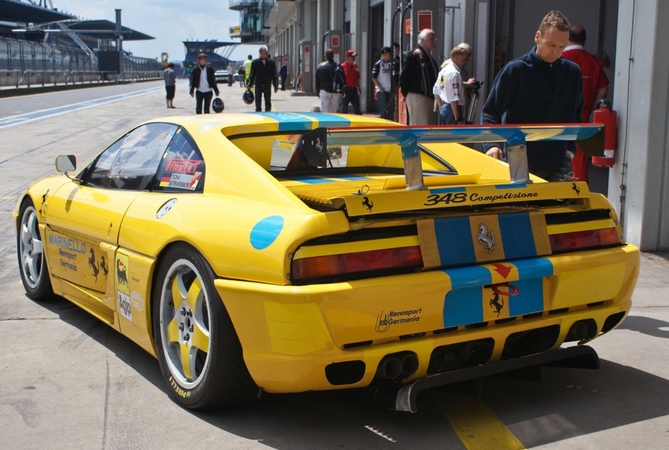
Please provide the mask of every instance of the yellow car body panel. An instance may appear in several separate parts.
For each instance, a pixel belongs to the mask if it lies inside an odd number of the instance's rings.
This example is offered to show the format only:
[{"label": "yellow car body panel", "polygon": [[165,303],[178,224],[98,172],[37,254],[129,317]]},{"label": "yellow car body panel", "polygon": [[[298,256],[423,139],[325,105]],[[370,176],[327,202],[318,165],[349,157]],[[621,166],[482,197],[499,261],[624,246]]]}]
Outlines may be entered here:
[{"label": "yellow car body panel", "polygon": [[[401,381],[406,382],[434,373],[431,360],[437,348],[474,342],[488,342],[490,355],[484,363],[509,359],[507,341],[512,334],[547,328],[558,330],[545,351],[561,346],[575,322],[594,320],[598,335],[615,327],[629,311],[639,266],[639,250],[627,243],[553,254],[550,240],[563,234],[596,232],[607,228],[622,236],[621,227],[607,198],[590,192],[585,182],[547,183],[533,176],[534,183],[510,185],[508,165],[456,143],[429,143],[424,146],[438,158],[422,156],[425,171],[442,171],[441,157],[458,172],[425,178],[425,189],[407,190],[403,175],[373,172],[343,178],[325,173],[299,177],[286,172],[272,176],[272,148],[289,150],[294,136],[316,128],[399,126],[379,119],[353,116],[281,113],[171,117],[150,122],[179,125],[193,138],[207,168],[201,192],[128,191],[91,188],[61,175],[46,178],[32,185],[16,207],[15,218],[24,199],[29,198],[37,209],[50,279],[55,293],[65,297],[100,318],[156,356],[152,322],[157,269],[164,254],[174,244],[185,243],[198,250],[216,275],[214,286],[228,312],[242,346],[244,361],[255,384],[269,392],[294,392],[368,386],[378,375],[379,363],[390,354],[409,352],[416,355],[419,368]],[[434,262],[404,273],[378,274],[343,280],[300,281],[293,278],[295,262],[404,248],[420,248],[425,260],[431,253]],[[468,263],[445,263],[443,249],[469,239],[478,246],[475,229],[483,224],[495,231],[497,254],[475,246]],[[402,156],[385,154],[382,148],[351,145],[349,164],[402,169]],[[521,239],[510,235],[498,221],[520,212],[526,214],[534,251],[507,259]],[[357,361],[365,366],[360,374],[347,381],[334,381],[328,374],[330,366]],[[461,235],[433,231],[453,218],[473,230]],[[494,235],[487,228],[479,237],[479,243]],[[329,238],[364,233],[354,240]],[[385,230],[398,228],[406,231],[375,236]],[[568,217],[585,213],[583,221],[569,221]]]}]

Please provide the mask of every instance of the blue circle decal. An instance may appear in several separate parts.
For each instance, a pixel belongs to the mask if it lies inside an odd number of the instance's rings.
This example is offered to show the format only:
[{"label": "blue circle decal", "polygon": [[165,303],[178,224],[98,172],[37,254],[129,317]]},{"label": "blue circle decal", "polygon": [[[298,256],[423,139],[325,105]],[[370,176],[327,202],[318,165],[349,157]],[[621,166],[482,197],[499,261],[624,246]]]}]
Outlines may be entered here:
[{"label": "blue circle decal", "polygon": [[258,250],[263,250],[272,244],[276,239],[282,230],[284,223],[284,219],[280,216],[270,216],[258,222],[251,231],[250,238],[251,245]]}]

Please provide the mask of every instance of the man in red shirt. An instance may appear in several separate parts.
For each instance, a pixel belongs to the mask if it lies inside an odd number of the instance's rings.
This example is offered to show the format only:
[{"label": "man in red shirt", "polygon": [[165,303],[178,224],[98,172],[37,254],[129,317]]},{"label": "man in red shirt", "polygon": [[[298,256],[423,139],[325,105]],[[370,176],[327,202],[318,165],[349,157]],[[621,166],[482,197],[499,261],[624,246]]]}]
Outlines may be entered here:
[{"label": "man in red shirt", "polygon": [[[603,70],[602,63],[593,55],[587,52],[584,48],[586,37],[585,29],[579,25],[574,25],[570,28],[568,45],[562,54],[563,57],[575,63],[580,67],[583,78],[583,101],[582,122],[586,123],[590,121],[590,117],[592,112],[596,107],[598,103],[606,94],[609,81]],[[572,169],[576,178],[581,181],[588,181],[588,157],[580,150],[574,157],[572,161]]]},{"label": "man in red shirt", "polygon": [[352,50],[348,50],[345,55],[345,62],[340,65],[343,75],[345,84],[341,93],[342,97],[342,112],[346,114],[348,111],[348,105],[350,102],[353,106],[355,114],[361,115],[360,100],[361,89],[359,85],[360,74],[358,66],[355,60],[357,53]]}]

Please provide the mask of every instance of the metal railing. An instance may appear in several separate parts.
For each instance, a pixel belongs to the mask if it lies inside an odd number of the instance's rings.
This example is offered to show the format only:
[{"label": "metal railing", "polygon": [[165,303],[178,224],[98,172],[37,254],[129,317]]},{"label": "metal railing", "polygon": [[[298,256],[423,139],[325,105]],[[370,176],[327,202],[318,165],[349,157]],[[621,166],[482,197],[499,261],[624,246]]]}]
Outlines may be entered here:
[{"label": "metal railing", "polygon": [[0,87],[29,88],[37,86],[58,85],[97,84],[155,80],[163,78],[163,72],[150,70],[146,71],[133,71],[125,72],[121,75],[115,72],[76,70],[26,70],[22,71],[17,69],[12,70],[0,69]]}]

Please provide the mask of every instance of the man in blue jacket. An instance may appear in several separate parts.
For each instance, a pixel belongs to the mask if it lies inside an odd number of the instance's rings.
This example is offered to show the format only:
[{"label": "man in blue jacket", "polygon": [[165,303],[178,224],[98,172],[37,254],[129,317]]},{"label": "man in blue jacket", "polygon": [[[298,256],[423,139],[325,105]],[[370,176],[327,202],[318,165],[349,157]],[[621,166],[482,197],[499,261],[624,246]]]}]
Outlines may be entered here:
[{"label": "man in blue jacket", "polygon": [[[513,124],[580,123],[583,104],[581,71],[577,65],[560,57],[568,42],[570,25],[566,17],[558,11],[551,11],[544,18],[535,36],[536,46],[526,55],[509,63],[500,71],[495,80],[482,111],[481,120],[482,124]],[[549,181],[568,181],[572,179],[571,159],[577,150],[572,141],[527,142],[528,171]],[[501,160],[505,157],[504,151],[496,144],[483,147],[487,155]]]}]

